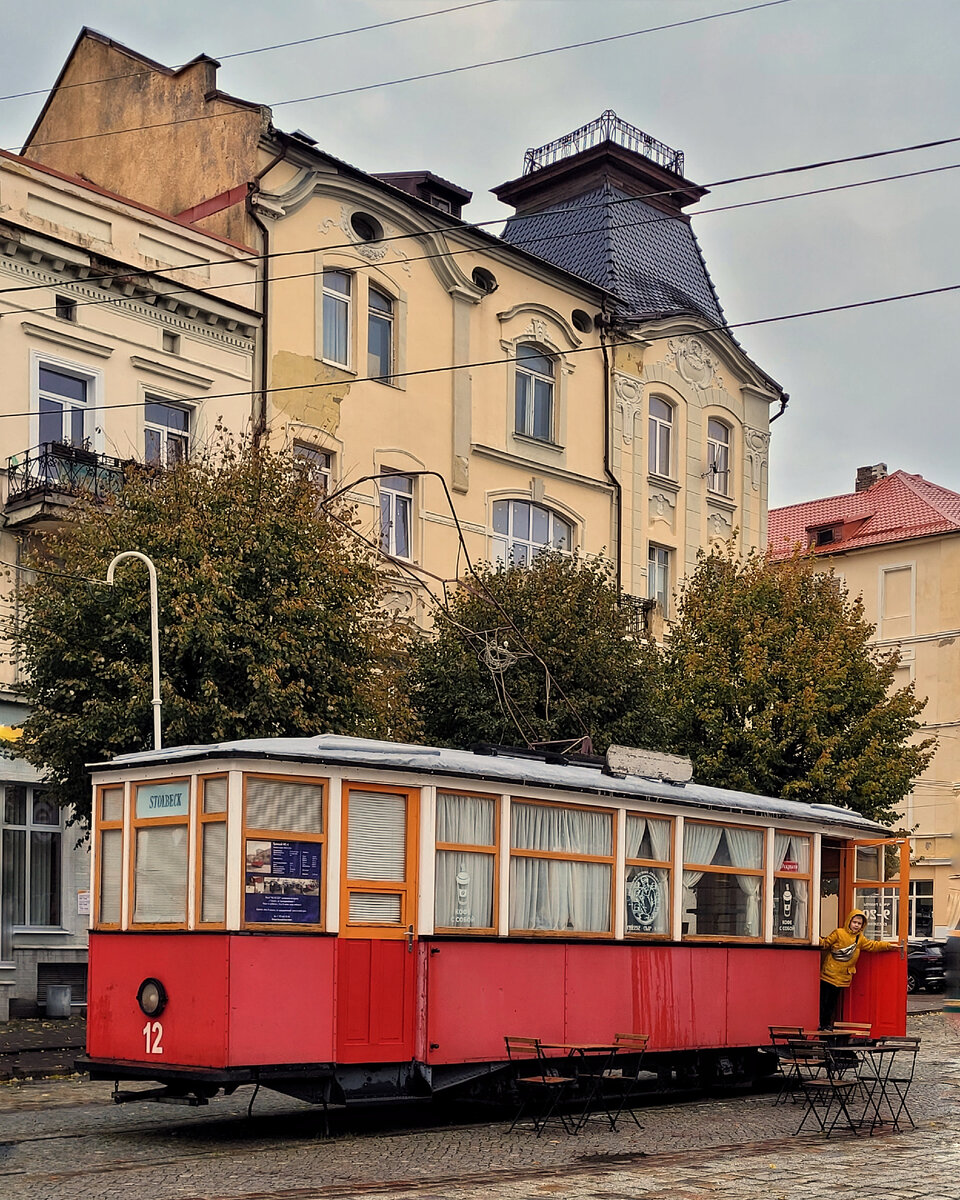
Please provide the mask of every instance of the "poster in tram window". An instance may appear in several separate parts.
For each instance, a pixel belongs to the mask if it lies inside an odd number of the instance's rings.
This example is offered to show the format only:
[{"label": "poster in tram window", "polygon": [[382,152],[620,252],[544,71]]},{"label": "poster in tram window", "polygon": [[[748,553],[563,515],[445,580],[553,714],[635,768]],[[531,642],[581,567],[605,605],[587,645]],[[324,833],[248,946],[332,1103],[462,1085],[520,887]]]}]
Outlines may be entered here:
[{"label": "poster in tram window", "polygon": [[320,847],[317,843],[267,840],[247,840],[245,856],[245,920],[249,923],[280,924],[305,924],[318,922],[320,914]]}]

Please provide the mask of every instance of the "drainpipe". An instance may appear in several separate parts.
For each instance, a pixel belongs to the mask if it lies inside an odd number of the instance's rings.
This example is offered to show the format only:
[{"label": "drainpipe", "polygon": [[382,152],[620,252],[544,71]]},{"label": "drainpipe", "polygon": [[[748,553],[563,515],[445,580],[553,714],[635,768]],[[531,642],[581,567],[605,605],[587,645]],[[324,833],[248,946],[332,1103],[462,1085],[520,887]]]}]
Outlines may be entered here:
[{"label": "drainpipe", "polygon": [[618,597],[622,591],[622,530],[623,526],[622,503],[622,486],[611,468],[611,370],[606,338],[606,331],[610,322],[610,318],[604,303],[598,322],[599,336],[604,368],[603,398],[604,402],[604,473],[614,487],[616,516],[614,541],[615,545],[616,584]]},{"label": "drainpipe", "polygon": [[769,420],[769,424],[771,424],[782,416],[788,404],[790,398],[788,393],[781,393],[779,411]]},{"label": "drainpipe", "polygon": [[270,322],[269,318],[270,298],[270,237],[268,228],[255,211],[254,200],[260,189],[260,181],[284,156],[282,149],[270,161],[250,182],[246,205],[249,216],[261,232],[262,258],[261,292],[262,300],[261,309],[260,394],[259,411],[254,414],[252,435],[254,448],[258,446],[267,428],[267,415],[269,372]]}]

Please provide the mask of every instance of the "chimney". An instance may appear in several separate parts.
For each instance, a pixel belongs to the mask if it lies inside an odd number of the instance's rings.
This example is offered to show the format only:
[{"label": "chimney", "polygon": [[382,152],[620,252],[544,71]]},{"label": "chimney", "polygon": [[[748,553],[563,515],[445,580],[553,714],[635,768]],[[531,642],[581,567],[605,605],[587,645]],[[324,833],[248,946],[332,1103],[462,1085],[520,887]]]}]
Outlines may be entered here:
[{"label": "chimney", "polygon": [[887,477],[887,466],[884,462],[869,466],[864,466],[857,469],[855,489],[857,493],[865,491],[881,480]]}]

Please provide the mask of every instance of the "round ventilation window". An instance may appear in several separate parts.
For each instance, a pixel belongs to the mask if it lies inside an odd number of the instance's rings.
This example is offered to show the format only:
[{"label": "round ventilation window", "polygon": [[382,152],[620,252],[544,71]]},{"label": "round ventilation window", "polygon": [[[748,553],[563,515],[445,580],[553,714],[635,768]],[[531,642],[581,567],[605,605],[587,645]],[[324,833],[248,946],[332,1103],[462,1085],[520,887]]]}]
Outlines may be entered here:
[{"label": "round ventilation window", "polygon": [[583,333],[588,333],[592,331],[594,327],[594,322],[590,314],[583,310],[576,309],[572,311],[571,319],[573,324],[576,329]]},{"label": "round ventilation window", "polygon": [[499,286],[497,279],[489,270],[481,267],[476,267],[472,273],[472,281],[481,290],[488,294],[493,293]]},{"label": "round ventilation window", "polygon": [[368,214],[357,211],[351,218],[351,226],[354,232],[361,241],[368,242],[374,242],[380,240],[383,236],[383,228],[377,220]]}]

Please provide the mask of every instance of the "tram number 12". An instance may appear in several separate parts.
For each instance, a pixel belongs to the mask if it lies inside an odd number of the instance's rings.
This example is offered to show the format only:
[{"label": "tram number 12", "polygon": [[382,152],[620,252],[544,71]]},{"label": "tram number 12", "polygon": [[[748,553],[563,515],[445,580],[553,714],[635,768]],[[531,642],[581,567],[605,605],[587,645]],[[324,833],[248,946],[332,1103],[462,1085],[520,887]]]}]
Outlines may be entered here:
[{"label": "tram number 12", "polygon": [[145,1038],[146,1054],[163,1054],[162,1041],[163,1030],[161,1022],[160,1021],[148,1022],[143,1028],[142,1033]]}]

